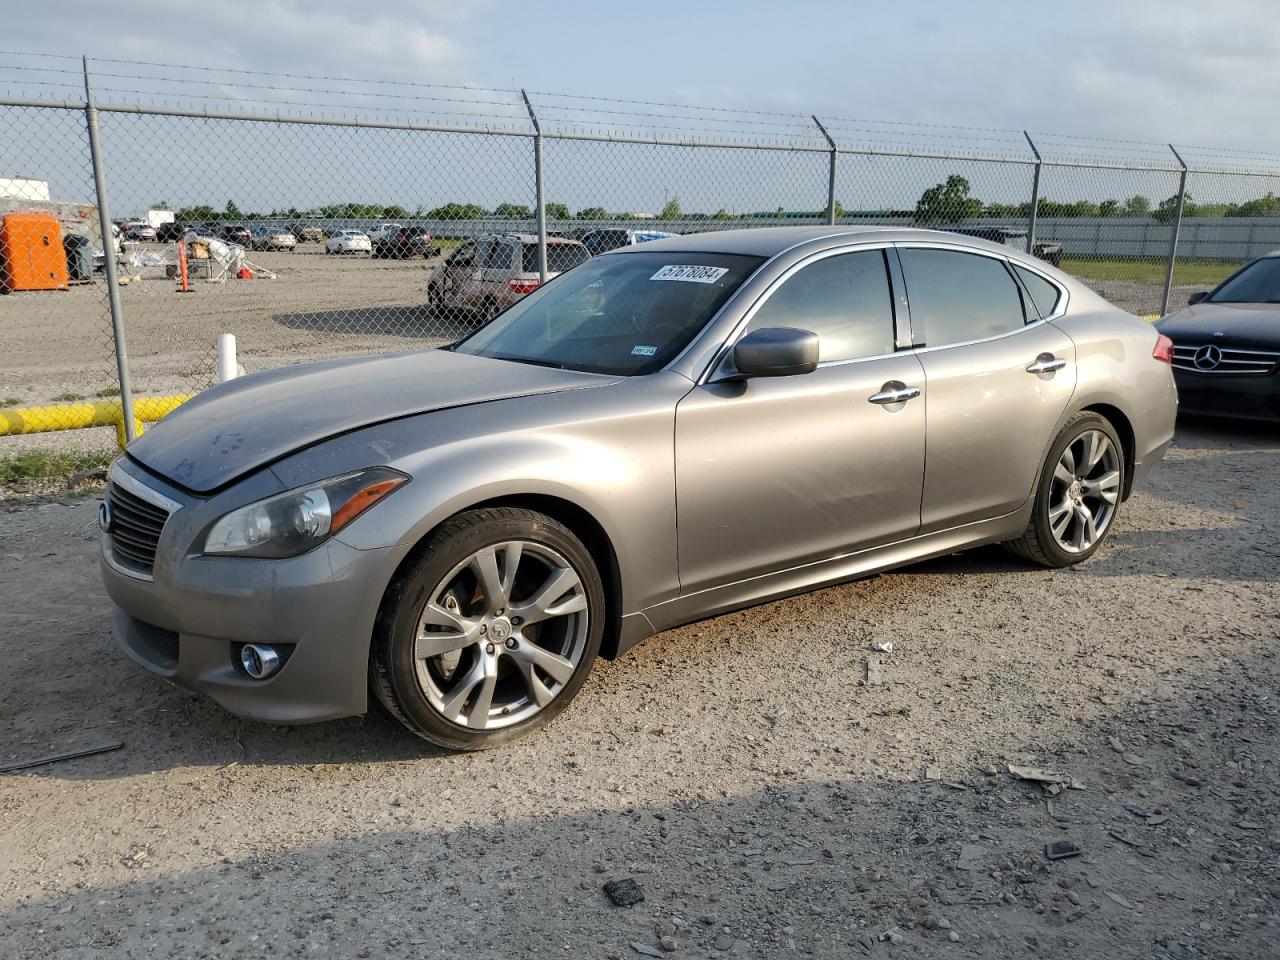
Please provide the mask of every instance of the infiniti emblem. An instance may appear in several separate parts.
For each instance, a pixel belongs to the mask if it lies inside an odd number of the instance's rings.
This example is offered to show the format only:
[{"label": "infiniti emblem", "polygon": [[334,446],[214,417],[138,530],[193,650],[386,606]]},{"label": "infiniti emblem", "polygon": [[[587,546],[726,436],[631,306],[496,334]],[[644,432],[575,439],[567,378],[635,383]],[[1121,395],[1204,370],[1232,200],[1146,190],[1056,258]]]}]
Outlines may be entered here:
[{"label": "infiniti emblem", "polygon": [[100,502],[98,513],[98,522],[100,529],[103,533],[109,533],[113,518],[111,504],[106,501]]},{"label": "infiniti emblem", "polygon": [[1193,362],[1197,369],[1204,370],[1212,370],[1218,367],[1222,360],[1222,350],[1214,345],[1207,345],[1198,349],[1194,355]]}]

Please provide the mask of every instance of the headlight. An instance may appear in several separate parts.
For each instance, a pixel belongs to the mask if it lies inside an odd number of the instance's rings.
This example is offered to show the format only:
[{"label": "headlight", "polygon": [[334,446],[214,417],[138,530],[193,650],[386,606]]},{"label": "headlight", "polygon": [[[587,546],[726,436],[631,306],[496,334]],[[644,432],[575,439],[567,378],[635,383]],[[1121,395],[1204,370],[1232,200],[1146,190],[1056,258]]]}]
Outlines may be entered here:
[{"label": "headlight", "polygon": [[317,546],[408,480],[405,475],[386,467],[373,467],[279,494],[228,513],[215,522],[206,535],[203,553],[265,558],[282,558],[296,556]]}]

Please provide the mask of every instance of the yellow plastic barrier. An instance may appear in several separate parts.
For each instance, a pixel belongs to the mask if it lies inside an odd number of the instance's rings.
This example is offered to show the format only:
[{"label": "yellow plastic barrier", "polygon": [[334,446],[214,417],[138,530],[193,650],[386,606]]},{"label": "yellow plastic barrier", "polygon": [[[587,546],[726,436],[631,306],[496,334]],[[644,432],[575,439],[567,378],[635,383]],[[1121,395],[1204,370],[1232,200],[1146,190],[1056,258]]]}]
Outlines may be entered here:
[{"label": "yellow plastic barrier", "polygon": [[[127,441],[121,403],[117,398],[46,406],[0,408],[0,436],[39,433],[107,426],[115,426],[119,445],[122,449]],[[189,394],[158,397],[135,397],[133,401],[135,426],[135,433],[143,432],[144,424],[158,421],[195,395]]]}]

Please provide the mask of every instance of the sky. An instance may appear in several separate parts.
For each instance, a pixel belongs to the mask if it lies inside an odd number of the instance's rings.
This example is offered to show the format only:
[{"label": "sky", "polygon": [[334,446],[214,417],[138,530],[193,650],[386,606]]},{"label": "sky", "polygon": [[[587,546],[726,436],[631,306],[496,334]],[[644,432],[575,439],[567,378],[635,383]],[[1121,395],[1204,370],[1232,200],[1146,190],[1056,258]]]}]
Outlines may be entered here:
[{"label": "sky", "polygon": [[[1269,121],[1280,98],[1280,22],[1275,0],[1006,2],[1000,0],[867,2],[823,0],[641,3],[394,0],[359,4],[326,0],[221,0],[219,4],[115,0],[109,4],[46,0],[39,15],[8,20],[2,50],[90,55],[104,96],[130,100],[132,89],[170,91],[162,80],[138,81],[108,75],[135,71],[109,60],[140,60],[330,77],[446,84],[464,88],[526,88],[551,121],[622,122],[605,102],[558,99],[557,92],[764,112],[765,116],[703,112],[699,125],[726,135],[765,133],[816,138],[804,116],[822,116],[842,142],[868,137],[927,146],[1026,151],[1016,131],[1031,128],[1047,150],[1086,150],[1070,137],[1091,137],[1087,149],[1094,158],[1170,162],[1163,144],[1204,145],[1237,157],[1253,151],[1280,155],[1280,125]],[[683,195],[695,206],[720,202],[701,185],[708,176],[734,182],[725,205],[733,209],[818,206],[825,184],[822,160],[708,158],[701,168],[669,173],[604,145],[556,145],[561,181],[548,187],[570,205],[595,203],[598,181],[610,169],[616,208],[661,206],[663,197]],[[156,150],[170,163],[214,167],[208,153],[224,138],[247,138],[242,128],[192,134],[192,124],[104,119],[105,139],[116,160],[115,182],[135,205],[154,192],[181,203],[186,181],[156,175]],[[403,191],[429,204],[444,197],[494,203],[528,194],[522,144],[502,142],[484,154],[489,196],[465,196],[448,178],[466,173],[471,161],[455,143],[435,140],[423,164],[443,172],[432,185],[407,184]],[[360,143],[358,163],[344,156],[339,136],[323,162],[378,183],[413,179],[392,154],[415,146],[372,133]],[[937,165],[877,173],[852,166],[841,174],[844,203],[858,205],[878,175],[899,204],[939,177]],[[1064,173],[1058,196],[1147,194],[1157,200],[1173,192],[1169,177],[1138,175],[1114,186],[1070,182]],[[438,103],[439,110],[491,114],[497,124],[525,122],[514,94],[465,90],[452,96],[501,102],[500,107]],[[248,204],[322,199],[338,190],[257,185],[243,186]],[[1025,189],[1023,172],[973,168],[989,199],[1012,199]],[[291,148],[293,131],[276,131],[281,143],[247,142],[240,155],[270,166]],[[245,169],[214,171],[206,179],[216,195],[254,180]],[[790,131],[768,126],[771,113],[792,114]],[[259,91],[264,98],[316,98],[315,94]],[[132,183],[129,171],[150,161],[147,179]],[[54,63],[0,55],[0,63]],[[14,166],[12,143],[0,164]],[[203,89],[172,84],[175,94]],[[377,101],[391,112],[398,100]]]},{"label": "sky", "polygon": [[1069,2],[966,2],[826,0],[704,2],[649,0],[641,3],[396,0],[356,3],[325,0],[220,0],[219,4],[118,0],[105,4],[49,0],[38,15],[7,20],[4,48],[299,72],[432,81],[570,92],[879,119],[1033,129],[1081,135],[1199,143],[1280,152],[1280,125],[1262,122],[1280,100],[1280,17],[1274,0],[1073,0]]}]

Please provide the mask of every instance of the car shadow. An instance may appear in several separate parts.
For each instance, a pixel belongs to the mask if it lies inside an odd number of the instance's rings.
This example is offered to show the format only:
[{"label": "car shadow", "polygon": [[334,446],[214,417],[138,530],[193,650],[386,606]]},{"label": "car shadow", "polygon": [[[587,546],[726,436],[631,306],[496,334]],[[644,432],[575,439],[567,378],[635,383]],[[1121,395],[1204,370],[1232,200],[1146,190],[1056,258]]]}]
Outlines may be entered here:
[{"label": "car shadow", "polygon": [[[145,811],[142,831],[121,810],[120,828],[40,862],[40,883],[0,906],[0,936],[18,960],[103,956],[584,957],[622,956],[636,942],[660,956],[655,920],[679,941],[680,956],[858,956],[1120,956],[1253,958],[1272,955],[1275,918],[1262,823],[1280,756],[1274,707],[1266,696],[1279,680],[1272,655],[1219,662],[1213,674],[1176,669],[1162,693],[1133,692],[1086,718],[1053,714],[1015,740],[990,740],[979,727],[962,731],[934,766],[850,776],[840,755],[868,737],[889,738],[918,721],[907,712],[877,717],[853,704],[858,723],[831,731],[802,772],[753,742],[742,765],[682,756],[696,741],[676,717],[665,736],[619,724],[616,743],[552,755],[557,770],[550,798],[539,766],[549,756],[532,737],[495,754],[448,758],[426,779],[385,763],[398,752],[357,751],[340,787],[319,771],[270,771],[272,782],[238,783],[234,768],[204,787]],[[1068,772],[1081,789],[1050,793],[1007,772],[1006,760]],[[703,762],[696,789],[674,797],[663,787],[664,768]],[[604,884],[634,880],[644,901],[633,909],[611,905]],[[1077,856],[1049,861],[1043,847],[1059,839],[1074,846]],[[323,736],[332,754],[352,744],[331,724]],[[78,818],[66,830],[107,833],[103,824]],[[272,761],[306,763],[308,753],[289,750]],[[340,795],[341,812],[314,806]],[[243,823],[238,832],[221,825],[225,813]],[[747,730],[725,731],[739,749]],[[632,789],[665,797],[636,802]]]}]

